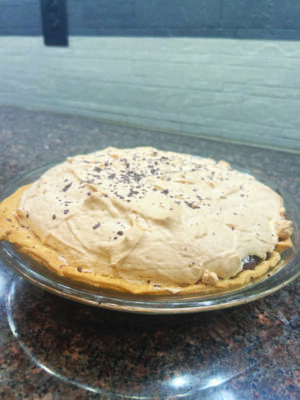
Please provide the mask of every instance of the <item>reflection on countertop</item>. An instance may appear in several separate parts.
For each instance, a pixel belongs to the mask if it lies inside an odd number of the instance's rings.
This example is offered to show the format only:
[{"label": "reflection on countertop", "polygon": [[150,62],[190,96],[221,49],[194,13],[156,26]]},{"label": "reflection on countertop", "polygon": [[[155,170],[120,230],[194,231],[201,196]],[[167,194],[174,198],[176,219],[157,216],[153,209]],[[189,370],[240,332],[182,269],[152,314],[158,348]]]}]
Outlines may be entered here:
[{"label": "reflection on countertop", "polygon": [[[246,305],[212,312],[164,316],[123,313],[96,308],[62,299],[30,284],[10,270],[0,260],[0,354],[1,366],[0,399],[96,399],[129,398],[150,399],[154,398],[221,399],[231,400],[250,399],[296,399],[299,395],[299,346],[300,318],[299,279],[274,294]],[[279,188],[290,192],[298,207],[300,203],[300,157],[296,154],[245,146],[123,126],[77,117],[29,111],[0,106],[0,190],[6,187],[12,178],[46,164],[64,159],[68,155],[93,151],[110,145],[131,147],[139,145],[152,145],[160,148],[191,153],[226,160],[236,166],[277,183]]]}]

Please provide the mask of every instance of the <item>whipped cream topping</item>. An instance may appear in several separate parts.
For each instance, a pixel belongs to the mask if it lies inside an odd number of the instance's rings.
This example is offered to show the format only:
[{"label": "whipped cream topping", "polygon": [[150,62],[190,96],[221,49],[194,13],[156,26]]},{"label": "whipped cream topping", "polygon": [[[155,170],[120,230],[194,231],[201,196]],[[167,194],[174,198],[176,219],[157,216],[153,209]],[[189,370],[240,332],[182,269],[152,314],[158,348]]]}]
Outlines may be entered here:
[{"label": "whipped cream topping", "polygon": [[284,219],[283,199],[275,192],[249,175],[233,170],[227,163],[171,152],[165,152],[149,147],[131,149],[108,148],[91,154],[72,157],[65,162],[50,169],[23,194],[17,212],[19,219],[24,221],[46,246],[56,249],[65,265],[70,265],[85,272],[116,278],[139,284],[187,285],[199,282],[214,284],[219,279],[233,277],[242,270],[242,260],[249,255],[255,255],[263,259],[273,250],[280,236],[284,237],[291,228],[290,222]]}]

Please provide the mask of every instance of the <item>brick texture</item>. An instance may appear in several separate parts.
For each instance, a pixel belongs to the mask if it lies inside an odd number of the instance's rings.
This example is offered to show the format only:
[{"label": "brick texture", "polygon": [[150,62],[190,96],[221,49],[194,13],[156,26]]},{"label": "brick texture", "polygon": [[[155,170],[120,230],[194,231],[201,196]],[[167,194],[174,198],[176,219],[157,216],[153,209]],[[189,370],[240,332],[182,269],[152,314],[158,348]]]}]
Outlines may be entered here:
[{"label": "brick texture", "polygon": [[201,136],[296,150],[300,151],[300,47],[297,41],[244,40],[211,38],[195,38],[71,37],[69,48],[46,48],[41,37],[10,37],[0,37],[0,103],[5,104],[89,116],[123,123],[127,123]]}]

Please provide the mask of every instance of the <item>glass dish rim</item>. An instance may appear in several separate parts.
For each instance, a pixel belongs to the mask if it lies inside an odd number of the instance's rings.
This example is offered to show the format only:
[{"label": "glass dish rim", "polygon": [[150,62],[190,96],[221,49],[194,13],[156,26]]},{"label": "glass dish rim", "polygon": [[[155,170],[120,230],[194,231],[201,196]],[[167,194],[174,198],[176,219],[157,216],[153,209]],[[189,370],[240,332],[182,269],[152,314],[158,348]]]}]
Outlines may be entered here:
[{"label": "glass dish rim", "polygon": [[[149,314],[177,314],[209,311],[227,308],[248,303],[266,296],[275,292],[290,283],[300,275],[299,226],[299,210],[291,194],[278,188],[274,183],[260,178],[260,182],[264,183],[280,193],[284,200],[288,218],[292,219],[294,230],[292,238],[294,247],[285,252],[283,258],[285,262],[284,267],[277,269],[276,267],[259,279],[245,286],[223,291],[217,291],[210,294],[176,295],[139,295],[110,291],[99,288],[95,288],[58,276],[36,262],[21,254],[9,242],[0,242],[0,259],[6,265],[28,281],[42,289],[73,301],[108,309],[127,312]],[[44,171],[59,163],[55,162],[32,170],[15,178],[6,186],[0,199],[1,201],[12,193],[20,186],[35,181]],[[250,173],[247,171],[237,168],[240,172]],[[256,175],[250,172],[254,176]]]}]

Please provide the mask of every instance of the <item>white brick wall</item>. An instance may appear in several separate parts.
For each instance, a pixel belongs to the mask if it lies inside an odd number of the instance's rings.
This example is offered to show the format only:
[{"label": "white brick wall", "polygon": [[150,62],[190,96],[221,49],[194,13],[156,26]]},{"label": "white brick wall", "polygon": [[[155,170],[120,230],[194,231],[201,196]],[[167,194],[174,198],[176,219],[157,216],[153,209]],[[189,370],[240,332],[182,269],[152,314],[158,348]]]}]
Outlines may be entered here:
[{"label": "white brick wall", "polygon": [[300,150],[300,44],[296,41],[277,41],[183,38],[118,38],[108,37],[96,38],[70,37],[70,48],[50,48],[43,46],[41,37],[1,37],[0,42],[0,103],[53,111],[66,112],[169,130],[190,134],[263,145]]}]

